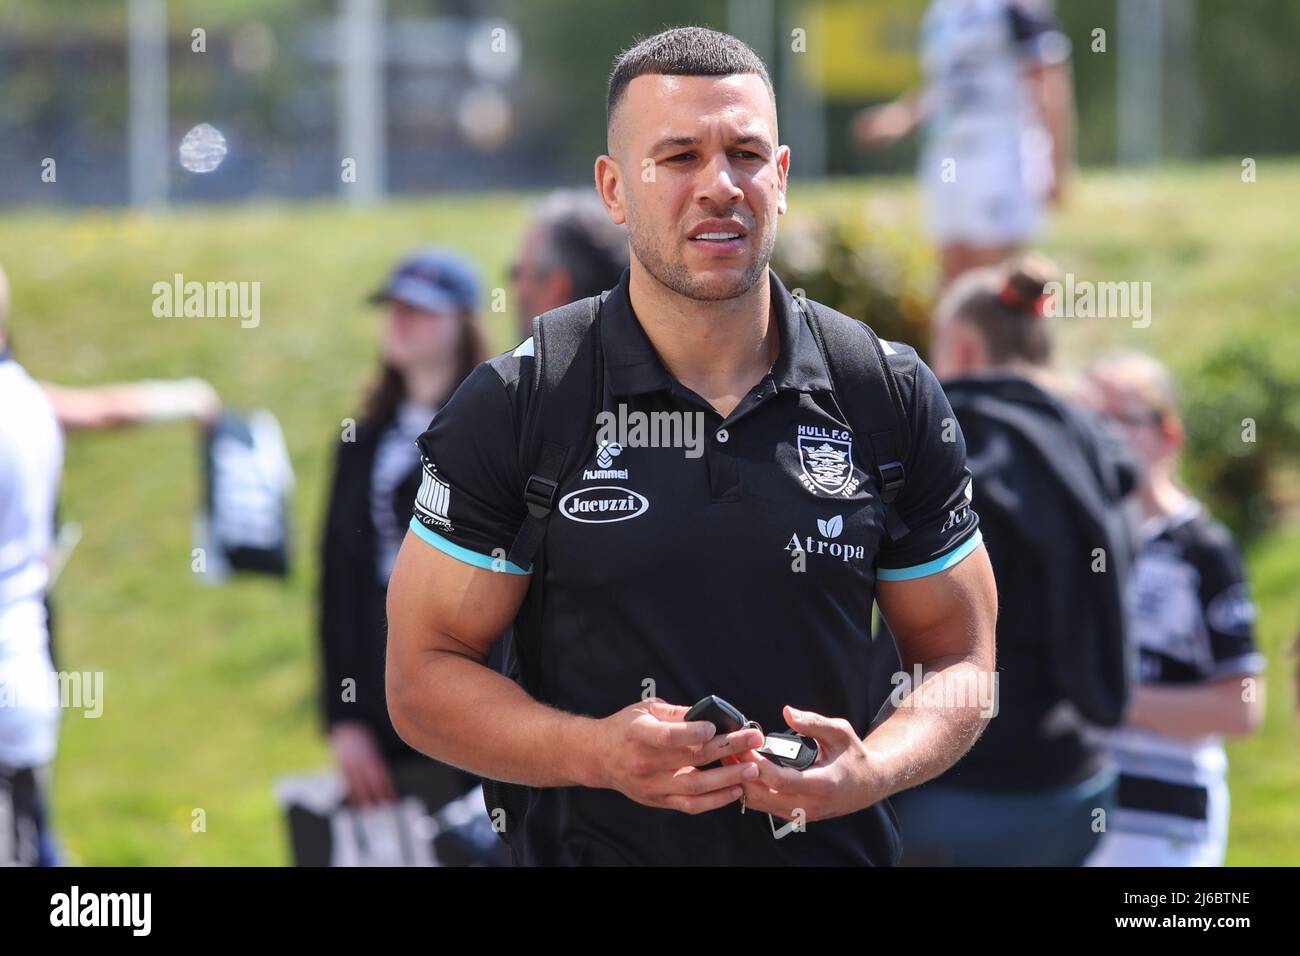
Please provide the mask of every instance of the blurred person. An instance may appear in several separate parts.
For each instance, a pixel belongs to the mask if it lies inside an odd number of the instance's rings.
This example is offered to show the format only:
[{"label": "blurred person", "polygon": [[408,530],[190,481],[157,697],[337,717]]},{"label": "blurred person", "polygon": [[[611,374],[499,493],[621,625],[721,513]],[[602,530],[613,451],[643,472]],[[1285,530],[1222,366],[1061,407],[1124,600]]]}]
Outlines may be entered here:
[{"label": "blurred person", "polygon": [[1074,112],[1069,41],[1055,20],[1050,0],[933,0],[921,24],[920,54],[925,88],[889,103],[861,111],[851,127],[855,140],[868,147],[886,146],[923,124],[924,138],[918,172],[926,198],[930,232],[938,247],[943,286],[967,269],[997,264],[1034,237],[1040,226],[1044,203],[1060,204],[1067,181],[1074,153]]},{"label": "blurred person", "polygon": [[0,863],[55,866],[58,856],[49,819],[50,768],[57,748],[59,718],[51,606],[48,591],[51,584],[57,497],[62,474],[64,429],[96,429],[186,418],[209,422],[220,410],[221,402],[211,385],[198,379],[71,387],[35,381],[14,358],[10,328],[11,296],[6,272],[0,267]]},{"label": "blurred person", "polygon": [[1252,637],[1255,614],[1239,549],[1232,535],[1177,481],[1178,457],[1185,441],[1173,380],[1165,368],[1147,355],[1133,353],[1109,357],[1088,368],[1084,393],[1098,412],[1121,428],[1144,468],[1137,495],[1142,521],[1141,540],[1127,591],[1131,635],[1139,650],[1139,679],[1125,723],[1109,735],[1110,752],[1119,767],[1119,797],[1097,852],[1088,861],[1094,866],[1218,866],[1224,863],[1228,833],[1229,795],[1223,738],[1250,735],[1262,722],[1265,662]]},{"label": "blurred person", "polygon": [[59,714],[57,697],[53,692],[54,667],[50,654],[46,595],[49,579],[56,506],[63,461],[63,438],[53,407],[43,389],[14,358],[10,348],[8,281],[0,270],[0,698],[0,855],[0,865],[36,865],[50,860],[42,858],[42,833],[48,802],[50,768],[56,751]]},{"label": "blurred person", "polygon": [[383,678],[386,634],[385,595],[391,571],[408,522],[421,471],[417,440],[446,401],[485,354],[477,315],[480,293],[477,273],[465,259],[445,249],[423,249],[402,262],[369,301],[384,308],[380,366],[353,434],[346,431],[338,445],[322,544],[322,571],[319,590],[319,635],[323,657],[322,703],[329,740],[351,804],[365,806],[389,803],[410,793],[422,798],[430,814],[473,788],[479,781],[473,775],[434,761],[411,749],[397,735],[389,719]]},{"label": "blurred person", "polygon": [[[967,443],[973,507],[979,512],[998,586],[1000,612],[997,624],[998,712],[977,745],[945,775],[894,798],[904,842],[904,865],[1080,866],[1096,845],[1095,811],[1112,806],[1117,779],[1092,725],[1119,723],[1127,700],[1132,659],[1125,643],[1121,584],[1133,544],[1121,503],[1136,488],[1136,469],[1117,436],[1089,413],[1062,398],[1063,387],[1053,368],[1053,333],[1044,310],[1045,284],[1056,276],[1052,265],[1036,256],[966,273],[951,286],[936,308],[933,362]],[[1097,566],[1097,548],[1106,562]]]},{"label": "blurred person", "polygon": [[565,189],[552,192],[541,205],[528,229],[517,262],[510,268],[521,338],[530,336],[532,318],[568,303],[594,295],[614,286],[628,264],[627,229],[610,220],[597,194],[590,190]]}]

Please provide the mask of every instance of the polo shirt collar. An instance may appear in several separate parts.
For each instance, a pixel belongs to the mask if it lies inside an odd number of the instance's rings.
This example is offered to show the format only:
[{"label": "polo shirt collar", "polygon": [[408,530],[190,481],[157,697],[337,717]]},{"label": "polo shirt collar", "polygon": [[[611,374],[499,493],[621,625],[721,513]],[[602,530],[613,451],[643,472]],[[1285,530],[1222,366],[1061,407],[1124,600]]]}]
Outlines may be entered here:
[{"label": "polo shirt collar", "polygon": [[[630,269],[625,270],[618,284],[609,294],[601,308],[601,336],[610,390],[615,395],[630,395],[674,388],[674,380],[653,348],[631,306],[629,293]],[[772,314],[778,324],[780,339],[780,352],[769,374],[777,390],[810,391],[830,391],[832,386],[824,358],[803,312],[796,307],[794,300],[774,271],[768,269],[772,306]]]}]

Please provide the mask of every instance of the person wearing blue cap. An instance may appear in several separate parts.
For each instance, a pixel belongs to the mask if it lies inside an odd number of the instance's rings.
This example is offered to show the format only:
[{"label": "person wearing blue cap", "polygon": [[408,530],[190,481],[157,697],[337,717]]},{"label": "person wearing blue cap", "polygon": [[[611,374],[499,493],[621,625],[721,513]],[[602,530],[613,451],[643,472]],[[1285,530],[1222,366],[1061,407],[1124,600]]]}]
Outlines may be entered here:
[{"label": "person wearing blue cap", "polygon": [[318,624],[323,656],[322,705],[328,736],[351,803],[362,807],[384,804],[411,793],[421,797],[431,813],[477,784],[477,778],[412,751],[396,734],[388,717],[384,686],[385,596],[389,575],[407,525],[421,470],[416,438],[485,353],[477,318],[481,286],[474,266],[448,249],[423,249],[406,258],[367,300],[385,309],[380,338],[381,365],[354,427],[344,429],[336,454],[330,501],[323,534]]}]

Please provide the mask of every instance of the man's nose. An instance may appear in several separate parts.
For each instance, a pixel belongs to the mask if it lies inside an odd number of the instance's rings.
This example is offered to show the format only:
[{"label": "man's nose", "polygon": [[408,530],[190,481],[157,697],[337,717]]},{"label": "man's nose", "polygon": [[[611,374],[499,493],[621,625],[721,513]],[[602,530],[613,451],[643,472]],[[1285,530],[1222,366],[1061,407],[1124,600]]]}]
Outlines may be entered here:
[{"label": "man's nose", "polygon": [[744,192],[737,183],[734,168],[724,152],[707,165],[702,173],[702,178],[697,190],[697,201],[702,203],[709,202],[717,205],[728,206],[735,204],[744,198]]}]

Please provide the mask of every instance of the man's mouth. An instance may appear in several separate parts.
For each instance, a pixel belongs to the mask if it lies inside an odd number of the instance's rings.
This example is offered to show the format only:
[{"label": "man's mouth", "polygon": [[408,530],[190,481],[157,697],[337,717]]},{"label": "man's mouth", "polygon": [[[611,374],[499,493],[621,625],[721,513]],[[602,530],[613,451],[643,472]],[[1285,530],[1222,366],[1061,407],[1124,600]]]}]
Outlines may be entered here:
[{"label": "man's mouth", "polygon": [[706,248],[716,253],[731,254],[739,251],[744,247],[748,232],[748,227],[737,219],[728,217],[707,219],[696,223],[687,234],[688,239],[702,248]]},{"label": "man's mouth", "polygon": [[743,238],[740,232],[707,232],[691,237],[692,241],[713,242],[726,242],[736,240]]}]

